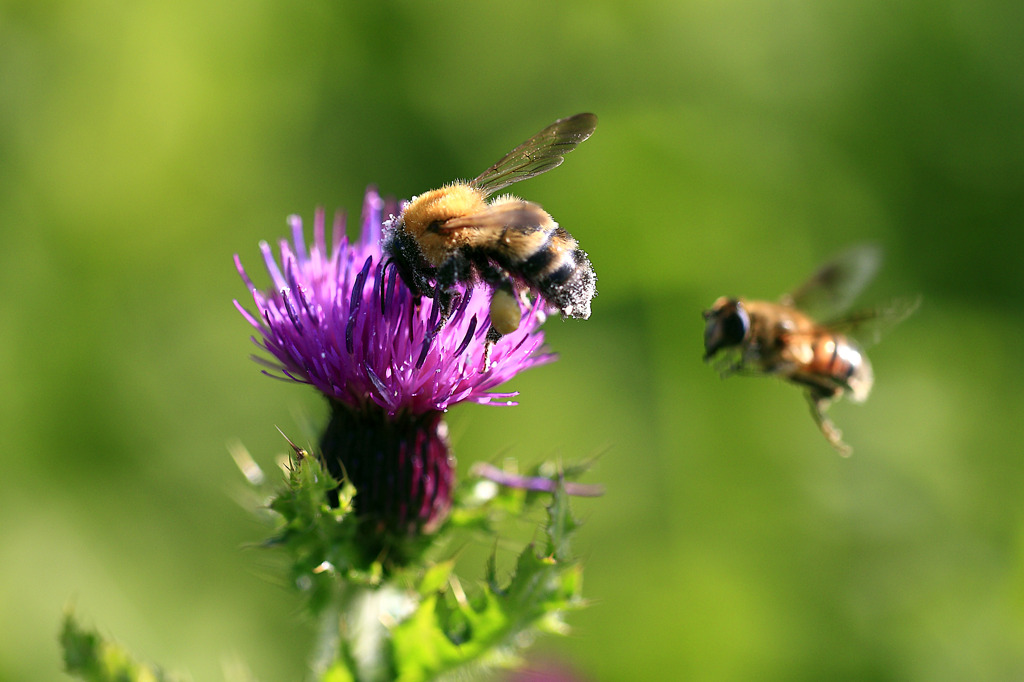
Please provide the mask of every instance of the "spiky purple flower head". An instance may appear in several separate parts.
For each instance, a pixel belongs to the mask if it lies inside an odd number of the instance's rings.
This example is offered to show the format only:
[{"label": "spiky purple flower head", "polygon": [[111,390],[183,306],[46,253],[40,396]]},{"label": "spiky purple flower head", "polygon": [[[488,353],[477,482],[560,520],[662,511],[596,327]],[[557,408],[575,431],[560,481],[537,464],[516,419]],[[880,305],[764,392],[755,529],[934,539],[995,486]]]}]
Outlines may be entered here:
[{"label": "spiky purple flower head", "polygon": [[314,385],[331,402],[332,418],[321,442],[322,456],[329,471],[337,478],[348,476],[357,489],[357,511],[387,530],[406,533],[432,530],[444,519],[449,508],[454,477],[452,459],[441,414],[460,401],[511,406],[515,394],[492,391],[521,371],[553,359],[542,349],[543,335],[539,328],[544,316],[537,305],[527,312],[519,329],[497,342],[485,367],[486,334],[489,327],[489,291],[479,287],[460,287],[460,299],[450,320],[434,334],[440,311],[433,300],[417,300],[394,269],[385,263],[380,246],[384,215],[398,213],[398,204],[387,205],[371,187],[364,198],[360,238],[351,244],[345,235],[344,217],[335,218],[328,250],[324,211],[316,212],[312,245],[307,249],[302,220],[291,216],[292,240],[279,242],[279,261],[265,242],[260,247],[273,287],[263,292],[254,285],[236,254],[236,268],[252,295],[257,313],[251,313],[236,300],[235,305],[257,332],[252,341],[272,357],[253,356],[267,375]]}]

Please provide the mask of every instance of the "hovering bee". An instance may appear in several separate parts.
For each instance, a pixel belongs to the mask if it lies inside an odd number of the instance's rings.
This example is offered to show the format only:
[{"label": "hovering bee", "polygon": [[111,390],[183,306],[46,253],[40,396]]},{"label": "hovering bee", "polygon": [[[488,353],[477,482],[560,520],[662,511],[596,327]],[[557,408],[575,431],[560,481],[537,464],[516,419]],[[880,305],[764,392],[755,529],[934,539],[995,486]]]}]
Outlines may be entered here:
[{"label": "hovering bee", "polygon": [[[792,293],[782,297],[778,303],[721,296],[705,313],[705,361],[709,361],[720,351],[726,351],[725,362],[719,364],[723,377],[735,372],[778,376],[804,388],[813,418],[831,445],[846,457],[853,450],[842,441],[841,433],[825,414],[826,407],[846,393],[858,404],[867,399],[873,384],[872,366],[859,346],[848,334],[856,330],[873,332],[872,341],[876,340],[882,329],[903,320],[917,308],[920,299],[899,300],[884,308],[865,310],[840,317],[877,271],[882,255],[877,247],[866,245],[849,249],[821,267],[809,280]],[[820,323],[806,311],[829,311],[828,322]]]},{"label": "hovering bee", "polygon": [[470,182],[457,181],[413,198],[386,232],[384,249],[407,285],[417,296],[435,297],[440,307],[439,330],[447,321],[454,308],[457,283],[469,284],[481,281],[491,286],[490,325],[487,335],[487,354],[498,338],[519,328],[522,314],[519,302],[530,292],[566,317],[589,319],[592,299],[596,294],[596,277],[586,253],[578,248],[576,240],[537,204],[506,195],[487,201],[488,197],[499,190],[552,169],[563,163],[563,157],[591,135],[596,128],[596,116],[587,112],[558,120],[527,140]]}]

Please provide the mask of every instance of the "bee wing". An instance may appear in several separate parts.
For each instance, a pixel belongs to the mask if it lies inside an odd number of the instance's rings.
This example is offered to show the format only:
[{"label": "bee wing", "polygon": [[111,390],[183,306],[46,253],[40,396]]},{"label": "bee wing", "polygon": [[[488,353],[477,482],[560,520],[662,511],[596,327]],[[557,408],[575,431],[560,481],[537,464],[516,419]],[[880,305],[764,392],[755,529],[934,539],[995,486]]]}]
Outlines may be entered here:
[{"label": "bee wing", "polygon": [[570,117],[559,119],[517,147],[473,180],[469,184],[483,191],[486,196],[516,182],[536,176],[556,167],[563,162],[565,154],[571,151],[594,132],[598,118],[592,113],[582,113]]},{"label": "bee wing", "polygon": [[917,310],[921,302],[921,296],[895,299],[884,305],[856,311],[840,318],[825,325],[829,330],[848,334],[856,339],[862,346],[870,346],[879,341],[882,335],[892,327],[904,320]]},{"label": "bee wing", "polygon": [[530,230],[540,228],[551,220],[550,216],[537,204],[521,200],[513,200],[489,205],[486,210],[470,215],[453,218],[446,221],[438,227],[438,231],[442,233],[463,229],[470,229],[480,231],[492,231],[499,232],[509,227]]},{"label": "bee wing", "polygon": [[819,268],[809,279],[792,292],[781,299],[782,304],[802,310],[818,319],[835,319],[844,313],[859,294],[874,277],[882,260],[882,253],[880,248],[872,243],[852,247],[842,252]]}]

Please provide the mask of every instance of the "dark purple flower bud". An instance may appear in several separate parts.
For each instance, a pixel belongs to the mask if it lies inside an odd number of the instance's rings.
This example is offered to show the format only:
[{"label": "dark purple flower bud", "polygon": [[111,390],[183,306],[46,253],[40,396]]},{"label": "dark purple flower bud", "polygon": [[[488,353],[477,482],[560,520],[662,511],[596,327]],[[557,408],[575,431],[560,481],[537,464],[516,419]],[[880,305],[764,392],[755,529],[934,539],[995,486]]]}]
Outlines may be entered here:
[{"label": "dark purple flower bud", "polygon": [[379,410],[356,411],[341,403],[333,402],[331,419],[321,441],[321,453],[328,471],[338,481],[345,475],[356,488],[358,511],[378,530],[412,535],[432,532],[448,513],[454,483],[454,463],[447,437],[447,429],[440,412],[387,414]]}]

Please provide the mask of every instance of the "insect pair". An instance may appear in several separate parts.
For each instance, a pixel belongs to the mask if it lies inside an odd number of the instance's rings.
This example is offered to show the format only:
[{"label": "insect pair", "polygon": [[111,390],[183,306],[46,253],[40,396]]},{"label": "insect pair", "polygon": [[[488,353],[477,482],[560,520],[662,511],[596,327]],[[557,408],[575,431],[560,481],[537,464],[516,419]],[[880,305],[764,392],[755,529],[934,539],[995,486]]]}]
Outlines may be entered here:
[{"label": "insect pair", "polygon": [[[482,282],[492,289],[485,356],[501,337],[518,329],[522,318],[521,301],[531,294],[565,317],[588,319],[597,285],[592,265],[571,234],[559,226],[540,205],[507,195],[487,201],[492,194],[514,183],[538,175],[561,165],[565,155],[593,134],[597,120],[593,114],[585,113],[558,120],[524,142],[473,180],[455,182],[412,198],[387,231],[383,248],[414,295],[434,298],[441,311],[435,334],[451,317],[457,294],[456,285]],[[877,328],[901,320],[914,310],[917,302],[903,302],[883,310],[865,311],[819,324],[809,311],[827,307],[834,315],[842,311],[871,279],[879,263],[879,251],[871,246],[851,250],[821,268],[807,283],[777,303],[722,297],[704,315],[706,361],[723,352],[722,372],[775,375],[804,388],[814,419],[831,444],[846,455],[850,450],[824,412],[831,402],[848,393],[855,402],[866,399],[873,382],[872,365],[848,333],[856,329]]]}]

